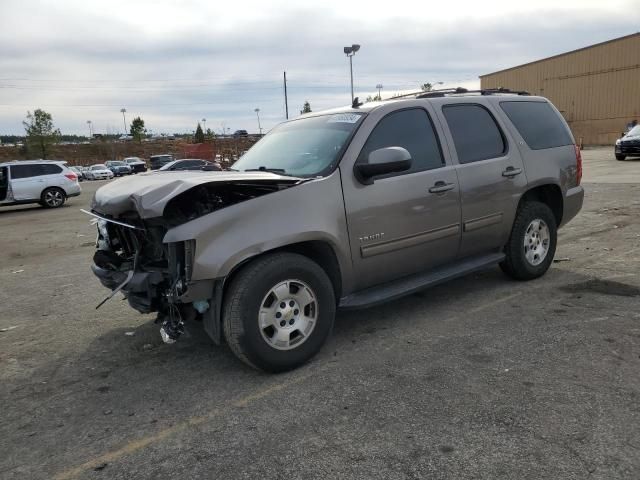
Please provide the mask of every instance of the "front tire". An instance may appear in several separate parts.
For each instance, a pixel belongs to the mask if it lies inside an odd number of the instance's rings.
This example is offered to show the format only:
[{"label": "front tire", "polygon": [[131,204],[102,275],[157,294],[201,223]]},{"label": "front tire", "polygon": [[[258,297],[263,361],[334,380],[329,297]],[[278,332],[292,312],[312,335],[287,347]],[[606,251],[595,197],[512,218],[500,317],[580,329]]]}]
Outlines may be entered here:
[{"label": "front tire", "polygon": [[53,187],[45,189],[42,193],[40,204],[46,208],[59,208],[64,204],[66,199],[66,195],[64,191],[58,188]]},{"label": "front tire", "polygon": [[551,210],[546,204],[535,201],[525,203],[519,207],[512,229],[510,237],[504,249],[507,258],[500,264],[501,269],[509,276],[517,280],[531,280],[544,275],[552,263],[556,248],[557,240],[557,228],[555,216]]},{"label": "front tire", "polygon": [[289,253],[276,253],[267,255],[254,261],[242,269],[232,281],[225,295],[222,315],[225,338],[233,353],[241,360],[252,367],[270,372],[281,372],[293,369],[305,363],[319,351],[331,332],[335,318],[336,302],[332,283],[322,268],[310,259],[301,255]]},{"label": "front tire", "polygon": [[626,159],[626,155],[616,153],[615,156],[616,160],[620,161],[624,161]]}]

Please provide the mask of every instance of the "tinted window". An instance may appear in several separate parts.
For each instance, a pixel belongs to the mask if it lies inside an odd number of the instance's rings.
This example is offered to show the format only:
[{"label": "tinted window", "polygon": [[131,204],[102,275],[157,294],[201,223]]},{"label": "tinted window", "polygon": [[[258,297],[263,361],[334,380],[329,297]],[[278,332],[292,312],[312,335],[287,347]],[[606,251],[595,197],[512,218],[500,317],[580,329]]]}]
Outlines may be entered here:
[{"label": "tinted window", "polygon": [[39,164],[40,171],[40,175],[45,175],[61,173],[62,169],[59,165],[53,164],[41,164],[40,166]]},{"label": "tinted window", "polygon": [[199,160],[192,160],[188,161],[180,162],[176,167],[176,169],[181,170],[189,169],[192,168],[196,168],[202,165],[203,162]]},{"label": "tinted window", "polygon": [[463,164],[498,157],[504,154],[506,150],[504,138],[492,115],[482,106],[470,104],[461,104],[457,105],[448,105],[442,108],[453,138],[459,162]]},{"label": "tinted window", "polygon": [[523,138],[529,147],[534,150],[543,149],[573,144],[572,140],[564,124],[551,106],[546,102],[526,102],[501,102],[500,105]]},{"label": "tinted window", "polygon": [[40,170],[40,165],[36,164],[29,164],[25,165],[11,165],[11,175],[12,179],[27,178],[37,176],[42,174]]},{"label": "tinted window", "polygon": [[411,153],[412,163],[411,169],[407,173],[422,171],[440,167],[444,164],[436,134],[428,115],[423,109],[412,109],[392,113],[384,117],[376,126],[370,135],[361,152],[357,161],[358,163],[366,162],[369,154],[373,151],[382,148],[396,146],[403,147]]}]

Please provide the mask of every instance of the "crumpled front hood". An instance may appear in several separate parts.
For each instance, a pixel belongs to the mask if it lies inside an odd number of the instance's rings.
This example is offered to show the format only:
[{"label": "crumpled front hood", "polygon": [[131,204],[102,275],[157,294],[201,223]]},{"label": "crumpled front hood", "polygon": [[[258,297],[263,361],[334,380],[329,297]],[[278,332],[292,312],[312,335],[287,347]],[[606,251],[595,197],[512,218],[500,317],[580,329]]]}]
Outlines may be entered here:
[{"label": "crumpled front hood", "polygon": [[230,172],[226,171],[206,172],[197,171],[170,172],[152,172],[139,174],[114,181],[98,189],[92,199],[91,210],[101,214],[116,217],[127,211],[137,211],[141,218],[145,219],[161,216],[167,203],[176,196],[194,187],[201,185],[217,183],[269,182],[296,183],[300,178],[283,176],[268,172]]}]

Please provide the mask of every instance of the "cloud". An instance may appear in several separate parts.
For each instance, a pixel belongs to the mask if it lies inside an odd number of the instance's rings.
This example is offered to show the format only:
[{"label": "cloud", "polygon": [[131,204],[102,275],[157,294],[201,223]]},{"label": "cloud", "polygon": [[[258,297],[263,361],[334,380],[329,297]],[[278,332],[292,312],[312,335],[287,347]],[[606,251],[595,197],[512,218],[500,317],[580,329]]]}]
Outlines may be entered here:
[{"label": "cloud", "polygon": [[282,71],[287,70],[290,113],[296,114],[307,99],[315,110],[349,103],[349,67],[341,47],[357,42],[363,47],[354,58],[355,88],[362,97],[372,93],[379,82],[387,93],[418,87],[419,83],[443,81],[447,86],[477,85],[479,75],[634,32],[640,18],[631,1],[593,2],[564,2],[560,8],[546,0],[526,7],[510,2],[462,4],[451,10],[444,2],[434,8],[403,0],[380,9],[368,2],[341,2],[329,0],[308,8],[280,1],[264,2],[245,1],[237,6],[202,1],[112,2],[107,10],[81,1],[38,2],[5,0],[0,25],[0,133],[22,133],[21,121],[27,110],[41,107],[51,112],[57,125],[70,133],[85,133],[87,118],[92,120],[97,131],[122,128],[121,107],[126,107],[131,116],[141,115],[155,132],[180,132],[193,130],[198,119],[207,118],[207,126],[220,130],[222,122],[232,129],[258,130],[253,108],[260,107],[264,126],[268,129],[284,118]]}]

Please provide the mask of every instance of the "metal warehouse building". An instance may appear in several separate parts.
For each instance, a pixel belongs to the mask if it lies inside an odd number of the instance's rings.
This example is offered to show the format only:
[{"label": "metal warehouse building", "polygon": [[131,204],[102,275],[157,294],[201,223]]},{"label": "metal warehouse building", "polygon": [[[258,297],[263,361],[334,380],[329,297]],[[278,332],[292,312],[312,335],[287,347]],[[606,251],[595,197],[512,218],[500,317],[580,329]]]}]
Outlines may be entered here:
[{"label": "metal warehouse building", "polygon": [[514,90],[522,90],[549,98],[561,112],[569,124],[577,141],[586,144],[613,144],[631,120],[636,119],[640,122],[640,32],[623,37],[500,71],[480,76],[481,88],[495,88],[502,87]]}]

